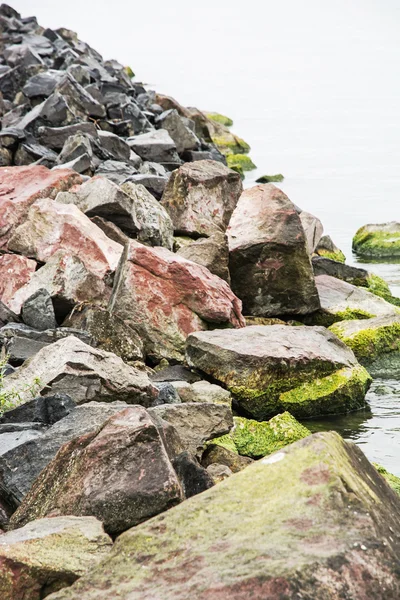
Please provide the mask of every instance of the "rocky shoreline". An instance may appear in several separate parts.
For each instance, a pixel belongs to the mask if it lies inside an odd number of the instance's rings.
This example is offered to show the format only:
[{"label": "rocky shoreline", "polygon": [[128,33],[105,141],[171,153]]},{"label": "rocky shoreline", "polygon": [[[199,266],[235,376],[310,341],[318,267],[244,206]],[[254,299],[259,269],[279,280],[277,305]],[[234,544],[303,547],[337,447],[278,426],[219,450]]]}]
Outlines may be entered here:
[{"label": "rocky shoreline", "polygon": [[[349,266],[317,217],[297,207],[275,184],[282,176],[264,176],[260,184],[243,191],[243,172],[253,167],[248,144],[231,131],[232,121],[222,115],[184,106],[136,81],[130,68],[103,57],[67,29],[50,30],[4,4],[0,6],[0,501],[0,595],[3,600],[76,599],[84,600],[233,599],[375,599],[400,597],[400,480],[367,460],[359,448],[332,432],[312,434],[304,424],[311,417],[346,413],[366,406],[365,396],[374,376],[397,376],[400,353],[400,299],[393,297],[385,281],[365,270]],[[398,223],[364,227],[355,236],[354,249],[361,252],[396,251]]]}]

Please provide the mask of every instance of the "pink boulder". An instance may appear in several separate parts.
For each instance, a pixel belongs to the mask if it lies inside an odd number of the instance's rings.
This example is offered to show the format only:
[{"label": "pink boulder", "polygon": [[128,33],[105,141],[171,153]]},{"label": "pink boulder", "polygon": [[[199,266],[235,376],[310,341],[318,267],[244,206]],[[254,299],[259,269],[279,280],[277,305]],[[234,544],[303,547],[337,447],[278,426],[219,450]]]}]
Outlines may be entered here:
[{"label": "pink boulder", "polygon": [[50,170],[44,166],[38,165],[6,167],[0,168],[0,248],[6,244],[16,226],[20,223],[30,207],[37,199],[46,197],[55,198],[58,192],[70,189],[73,185],[81,182],[81,177],[76,172],[69,169]]},{"label": "pink boulder", "polygon": [[29,282],[36,269],[37,265],[35,261],[22,256],[10,254],[0,255],[0,300],[10,308],[11,308],[10,302],[15,293],[22,287]]}]

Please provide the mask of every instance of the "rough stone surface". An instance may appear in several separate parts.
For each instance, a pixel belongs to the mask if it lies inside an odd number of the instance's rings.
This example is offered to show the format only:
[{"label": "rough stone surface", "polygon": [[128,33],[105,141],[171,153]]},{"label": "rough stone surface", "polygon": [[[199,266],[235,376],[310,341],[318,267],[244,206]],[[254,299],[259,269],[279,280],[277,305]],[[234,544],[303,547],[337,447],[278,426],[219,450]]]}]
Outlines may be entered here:
[{"label": "rough stone surface", "polygon": [[183,403],[184,402],[206,402],[216,404],[224,404],[231,407],[232,399],[229,391],[217,385],[209,383],[208,381],[203,380],[192,383],[192,384],[185,381],[173,381],[172,384],[178,393]]},{"label": "rough stone surface", "polygon": [[171,217],[175,231],[180,234],[208,236],[216,232],[225,232],[242,190],[240,175],[217,162],[207,160],[185,164],[172,174],[165,189],[161,202]]},{"label": "rough stone surface", "polygon": [[232,216],[228,230],[228,238],[230,254],[230,269],[232,290],[242,299],[244,314],[259,316],[277,316],[285,314],[301,315],[311,313],[320,307],[303,226],[295,207],[284,193],[272,184],[257,185],[244,191]]},{"label": "rough stone surface", "polygon": [[207,472],[189,452],[185,451],[176,457],[172,462],[175,471],[180,481],[185,498],[188,498],[198,494],[208,489],[213,486],[213,480]]},{"label": "rough stone surface", "polygon": [[301,211],[299,215],[301,223],[303,227],[305,233],[308,251],[310,255],[314,252],[317,246],[321,239],[323,232],[323,226],[320,220],[316,217],[310,213],[306,211]]},{"label": "rough stone surface", "polygon": [[393,221],[388,223],[378,224],[369,224],[362,227],[357,231],[354,237],[352,246],[354,251],[360,256],[371,258],[386,258],[391,257],[395,258],[400,256],[400,223]]},{"label": "rough stone surface", "polygon": [[75,403],[67,394],[55,394],[57,395],[44,397],[40,396],[29,401],[13,409],[6,411],[0,419],[0,423],[4,424],[15,423],[25,423],[29,422],[36,423],[42,423],[46,425],[52,425],[66,416],[77,407]]},{"label": "rough stone surface", "polygon": [[158,126],[167,131],[174,142],[176,146],[177,151],[179,154],[187,150],[193,150],[199,147],[200,142],[194,132],[186,126],[183,120],[175,109],[171,109],[164,112],[157,117],[156,121]]},{"label": "rough stone surface", "polygon": [[35,329],[43,331],[47,329],[52,329],[58,326],[55,317],[54,309],[51,297],[49,293],[46,289],[42,288],[33,293],[31,296],[26,299],[22,307],[22,318],[25,324]]},{"label": "rough stone surface", "polygon": [[118,594],[121,600],[139,597],[143,600],[152,600],[159,597],[165,600],[187,600],[188,595],[198,600],[223,599],[246,600],[251,597],[266,600],[302,597],[317,600],[333,600],[348,598],[378,600],[399,597],[398,557],[400,550],[400,499],[371,465],[357,446],[343,440],[335,432],[316,434],[298,442],[262,460],[191,500],[127,532],[119,538],[108,559],[69,588],[53,595],[52,600],[110,600]]},{"label": "rough stone surface", "polygon": [[157,428],[144,408],[136,406],[125,409],[108,419],[99,431],[75,439],[61,448],[54,459],[39,476],[26,498],[13,516],[11,523],[13,529],[44,515],[74,515],[78,516],[93,515],[100,519],[109,533],[117,534],[169,508],[183,499],[182,490]]},{"label": "rough stone surface", "polygon": [[201,464],[207,468],[212,464],[222,464],[230,468],[233,473],[239,472],[254,462],[252,458],[238,455],[236,447],[234,451],[216,443],[211,442],[207,447],[202,457]]},{"label": "rough stone surface", "polygon": [[188,337],[186,354],[189,365],[196,367],[224,385],[230,391],[244,413],[260,421],[286,411],[297,417],[308,417],[320,414],[342,413],[364,406],[364,397],[370,383],[370,376],[358,363],[352,351],[334,335],[323,327],[289,327],[281,325],[252,326],[236,330],[220,330],[197,332]]},{"label": "rough stone surface", "polygon": [[2,600],[14,600],[25,598],[31,600],[41,600],[50,594],[70,585],[105,558],[112,547],[112,540],[104,531],[101,523],[93,517],[78,517],[68,516],[48,519],[40,519],[26,525],[21,529],[5,533],[0,536],[0,592]]},{"label": "rough stone surface", "polygon": [[160,128],[160,130],[148,132],[128,139],[128,143],[131,149],[144,160],[154,161],[162,163],[177,162],[178,164],[181,162],[178,155],[174,141],[166,130]]},{"label": "rough stone surface", "polygon": [[239,300],[234,296],[226,282],[212,274],[205,268],[176,255],[164,248],[150,248],[131,240],[128,251],[127,260],[120,273],[120,282],[114,286],[113,305],[115,314],[137,331],[143,341],[146,354],[158,358],[167,358],[182,359],[186,336],[193,331],[209,328],[207,323],[240,326],[244,324]]},{"label": "rough stone surface", "polygon": [[25,222],[16,229],[8,245],[10,249],[46,263],[58,250],[66,250],[71,254],[79,256],[88,270],[99,277],[103,277],[107,273],[115,270],[122,252],[122,247],[111,240],[96,226],[75,205],[66,205],[47,198],[36,201],[31,207]]},{"label": "rough stone surface", "polygon": [[31,277],[35,271],[37,264],[35,261],[22,256],[11,254],[0,255],[0,298],[2,302],[9,306],[10,305],[10,301],[18,289],[19,289],[29,282]]},{"label": "rough stone surface", "polygon": [[226,235],[221,232],[217,232],[206,238],[201,238],[179,249],[177,253],[187,259],[206,267],[212,273],[230,283],[229,262],[229,250]]}]

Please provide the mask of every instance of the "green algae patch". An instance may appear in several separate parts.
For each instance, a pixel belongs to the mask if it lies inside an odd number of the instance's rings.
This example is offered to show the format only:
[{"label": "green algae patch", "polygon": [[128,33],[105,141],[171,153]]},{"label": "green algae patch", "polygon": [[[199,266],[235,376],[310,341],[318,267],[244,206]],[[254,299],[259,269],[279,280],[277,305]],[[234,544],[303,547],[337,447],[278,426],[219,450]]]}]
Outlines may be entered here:
[{"label": "green algae patch", "polygon": [[213,445],[217,445],[222,447],[236,454],[239,454],[232,436],[231,433],[219,437],[211,439],[206,445],[208,446]]},{"label": "green algae patch", "polygon": [[343,264],[345,263],[346,259],[345,255],[339,248],[337,252],[328,250],[329,249],[322,248],[318,248],[316,252],[317,252],[318,256],[339,262]]},{"label": "green algae patch", "polygon": [[360,256],[371,258],[377,258],[400,257],[400,225],[396,223],[391,224],[384,224],[381,226],[376,225],[372,226],[367,225],[359,229],[354,236],[352,244],[353,250]]},{"label": "green algae patch", "polygon": [[133,71],[130,66],[125,66],[124,69],[125,72],[131,79],[135,77],[135,73]]},{"label": "green algae patch", "polygon": [[231,127],[233,124],[233,120],[230,118],[226,116],[219,113],[213,112],[204,112],[207,117],[207,118],[226,127]]},{"label": "green algae patch", "polygon": [[217,135],[212,135],[212,141],[222,153],[226,155],[231,154],[247,154],[250,150],[250,145],[241,138],[232,134],[232,133],[227,130],[226,133],[222,133]]},{"label": "green algae patch", "polygon": [[382,466],[378,464],[374,463],[372,463],[376,469],[384,478],[390,486],[396,493],[400,495],[400,477],[398,477],[394,475],[389,472]]},{"label": "green algae patch", "polygon": [[237,450],[240,455],[256,459],[266,456],[280,449],[285,446],[306,437],[312,433],[309,430],[298,422],[291,414],[285,412],[274,417],[267,422],[261,422],[241,417],[234,417],[234,428],[230,434]]},{"label": "green algae patch", "polygon": [[398,320],[392,321],[385,319],[375,319],[369,328],[365,322],[359,324],[359,329],[352,328],[352,324],[348,324],[344,321],[333,325],[329,329],[351,348],[358,359],[367,363],[371,362],[377,358],[382,354],[400,350],[400,323]]},{"label": "green algae patch", "polygon": [[304,320],[307,325],[314,325],[323,326],[330,329],[332,325],[338,322],[352,320],[368,320],[377,316],[362,309],[353,309],[349,307],[342,311],[331,312],[320,310],[304,318]]},{"label": "green algae patch", "polygon": [[244,154],[229,154],[225,156],[227,161],[227,166],[232,169],[239,167],[243,171],[250,171],[258,167],[253,163],[250,157]]},{"label": "green algae patch", "polygon": [[366,281],[359,284],[360,287],[365,287],[372,293],[382,298],[388,302],[396,306],[400,306],[400,298],[393,296],[387,283],[385,280],[375,274],[371,273],[367,277]]},{"label": "green algae patch", "polygon": [[274,175],[263,175],[259,177],[256,181],[256,182],[261,184],[270,183],[281,182],[284,180],[284,176],[281,174],[276,174]]},{"label": "green algae patch", "polygon": [[319,415],[341,413],[358,409],[365,405],[365,395],[372,381],[371,377],[364,367],[359,364],[351,368],[343,368],[330,375],[307,382],[280,395],[279,403],[282,408],[305,418]]}]

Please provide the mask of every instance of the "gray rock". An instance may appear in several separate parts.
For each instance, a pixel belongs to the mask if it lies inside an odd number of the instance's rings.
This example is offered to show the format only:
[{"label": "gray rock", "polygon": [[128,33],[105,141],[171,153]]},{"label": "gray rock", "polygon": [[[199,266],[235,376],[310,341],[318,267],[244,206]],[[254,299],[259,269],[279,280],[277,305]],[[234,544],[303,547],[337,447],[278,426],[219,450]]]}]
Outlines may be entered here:
[{"label": "gray rock", "polygon": [[172,462],[172,464],[181,484],[185,497],[188,498],[198,494],[212,487],[214,483],[212,478],[205,468],[202,467],[197,460],[189,452],[185,451],[176,457]]},{"label": "gray rock", "polygon": [[227,390],[218,385],[210,383],[204,380],[201,380],[193,383],[189,383],[185,381],[173,381],[172,385],[177,392],[182,402],[196,402],[205,403],[222,404],[231,407],[232,401],[231,393]]},{"label": "gray rock", "polygon": [[214,485],[230,477],[233,473],[230,468],[226,465],[216,463],[212,463],[214,464],[209,465],[206,470]]},{"label": "gray rock", "polygon": [[183,151],[197,149],[200,145],[199,140],[194,132],[189,129],[185,124],[183,120],[179,115],[176,109],[171,109],[164,112],[156,118],[156,124],[161,128],[166,130],[175,143],[177,151],[180,155]]},{"label": "gray rock", "polygon": [[155,387],[159,390],[158,398],[153,402],[153,406],[157,406],[165,404],[177,404],[181,403],[181,399],[177,390],[173,384],[168,382],[161,382],[157,383],[154,383]]},{"label": "gray rock", "polygon": [[320,220],[316,217],[310,213],[302,210],[299,214],[300,220],[304,230],[306,238],[307,244],[307,248],[310,255],[314,252],[317,246],[321,239],[323,232],[323,226]]},{"label": "gray rock", "polygon": [[60,71],[51,70],[51,69],[49,70],[35,75],[29,79],[22,89],[23,94],[29,98],[42,97],[49,97],[64,74]]},{"label": "gray rock", "polygon": [[181,163],[177,153],[176,146],[174,142],[166,130],[160,129],[161,130],[156,130],[137,136],[129,138],[127,141],[132,150],[144,160],[152,161],[162,163],[176,162]]},{"label": "gray rock", "polygon": [[368,280],[369,274],[367,270],[361,268],[355,267],[327,258],[320,256],[315,256],[311,259],[315,276],[322,275],[328,275],[347,282],[354,285],[363,285],[368,286]]},{"label": "gray rock", "polygon": [[43,331],[47,329],[53,329],[57,327],[53,304],[50,295],[46,289],[42,288],[33,293],[22,305],[22,318],[25,324],[37,330]]},{"label": "gray rock", "polygon": [[66,99],[69,108],[73,113],[75,117],[85,118],[89,117],[105,117],[106,113],[105,108],[90,95],[74,78],[71,74],[67,73],[56,87],[56,91]]},{"label": "gray rock", "polygon": [[182,365],[173,365],[165,368],[161,370],[156,371],[150,375],[150,379],[154,382],[167,382],[182,381],[186,382],[190,384],[201,380],[201,376],[194,371],[189,369]]},{"label": "gray rock", "polygon": [[55,169],[70,169],[75,171],[78,173],[83,174],[92,173],[93,169],[93,162],[91,157],[86,153],[85,153],[69,161],[53,167]]},{"label": "gray rock", "polygon": [[120,161],[124,161],[128,162],[130,159],[131,150],[128,144],[122,139],[118,136],[110,132],[104,131],[98,131],[98,137],[100,145],[112,155],[113,159]]},{"label": "gray rock", "polygon": [[75,402],[66,394],[57,394],[53,396],[41,397],[34,398],[23,404],[5,412],[0,418],[0,424],[12,424],[37,423],[45,425],[52,425],[67,416],[76,406]]},{"label": "gray rock", "polygon": [[90,139],[88,135],[83,133],[76,133],[67,138],[64,144],[61,152],[58,158],[58,164],[62,164],[67,163],[85,154],[91,159],[93,158],[93,152],[91,143]]},{"label": "gray rock", "polygon": [[177,253],[185,258],[203,266],[207,267],[210,272],[220,277],[230,284],[229,261],[229,249],[226,235],[222,232],[216,232],[207,238],[200,238],[185,246],[179,249]]},{"label": "gray rock", "polygon": [[134,184],[140,184],[144,186],[156,199],[161,199],[163,193],[166,185],[168,181],[168,177],[146,174],[135,174],[126,179],[125,183],[130,182]]},{"label": "gray rock", "polygon": [[95,125],[90,122],[81,122],[83,123],[69,125],[62,127],[53,127],[41,126],[38,130],[38,135],[41,142],[48,147],[55,150],[61,150],[69,137],[79,133],[87,135],[94,138],[97,136],[97,131]]},{"label": "gray rock", "polygon": [[129,177],[136,174],[137,172],[136,168],[127,162],[112,160],[106,160],[100,164],[96,171],[96,175],[100,175],[108,179],[117,184],[121,184]]}]

